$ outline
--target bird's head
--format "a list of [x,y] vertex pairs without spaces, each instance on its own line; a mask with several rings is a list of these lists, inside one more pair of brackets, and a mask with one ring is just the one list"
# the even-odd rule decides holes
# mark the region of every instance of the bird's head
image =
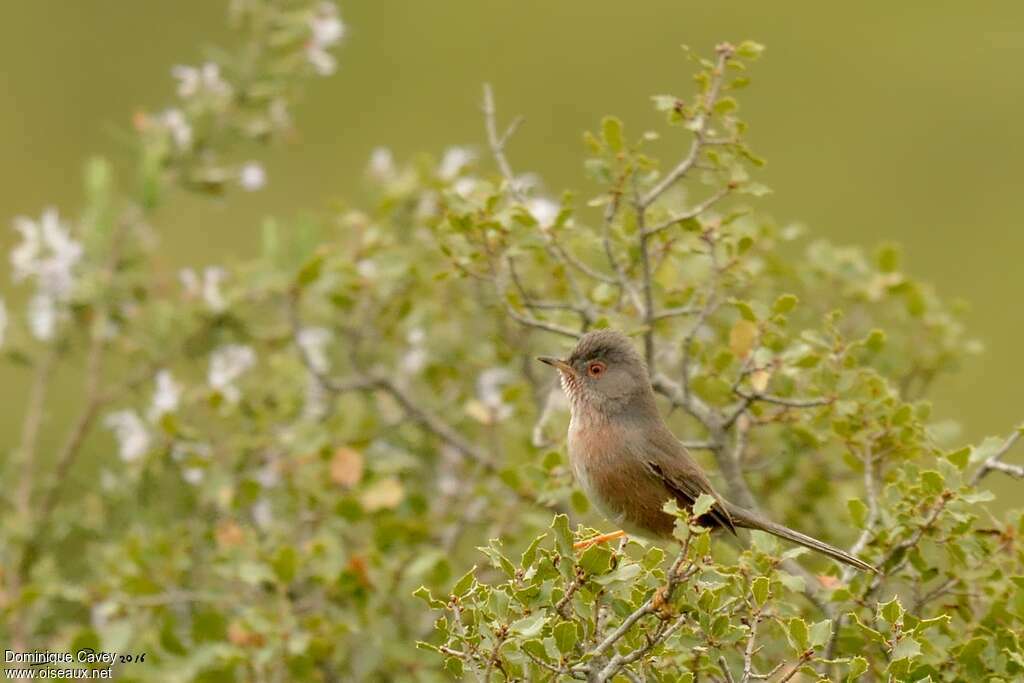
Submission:
[[645,405],[651,400],[651,388],[645,363],[628,338],[619,331],[606,329],[587,333],[581,337],[575,348],[566,359],[542,355],[539,360],[558,369],[562,386],[570,402],[574,415],[583,411],[594,411],[606,415],[619,413],[639,401]]

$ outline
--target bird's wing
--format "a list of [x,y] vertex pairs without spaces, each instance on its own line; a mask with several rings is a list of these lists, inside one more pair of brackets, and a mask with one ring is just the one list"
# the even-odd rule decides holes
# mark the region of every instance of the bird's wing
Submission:
[[736,534],[736,528],[724,502],[700,467],[684,447],[667,428],[662,428],[649,435],[648,443],[653,447],[652,452],[648,453],[645,463],[649,471],[663,482],[666,487],[682,502],[692,505],[701,494],[708,494],[717,501],[707,514],[720,526]]

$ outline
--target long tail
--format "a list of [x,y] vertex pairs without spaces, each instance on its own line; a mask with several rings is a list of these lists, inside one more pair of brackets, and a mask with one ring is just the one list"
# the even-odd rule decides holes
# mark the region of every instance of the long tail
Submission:
[[751,511],[727,502],[728,513],[736,526],[751,529],[762,530],[781,538],[785,539],[863,571],[877,573],[877,569],[852,554],[812,537],[766,519]]

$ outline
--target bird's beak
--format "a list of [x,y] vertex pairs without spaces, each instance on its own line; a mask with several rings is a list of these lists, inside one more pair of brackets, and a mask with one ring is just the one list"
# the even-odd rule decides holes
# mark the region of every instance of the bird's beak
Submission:
[[556,357],[548,356],[538,356],[537,360],[554,367],[563,372],[574,374],[574,368],[565,361]]

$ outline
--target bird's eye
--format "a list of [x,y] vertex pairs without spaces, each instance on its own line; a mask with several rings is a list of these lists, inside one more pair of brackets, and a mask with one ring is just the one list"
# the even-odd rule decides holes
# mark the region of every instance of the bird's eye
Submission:
[[604,363],[598,361],[588,364],[588,372],[590,376],[594,377],[598,377],[602,375],[606,369],[606,367]]

